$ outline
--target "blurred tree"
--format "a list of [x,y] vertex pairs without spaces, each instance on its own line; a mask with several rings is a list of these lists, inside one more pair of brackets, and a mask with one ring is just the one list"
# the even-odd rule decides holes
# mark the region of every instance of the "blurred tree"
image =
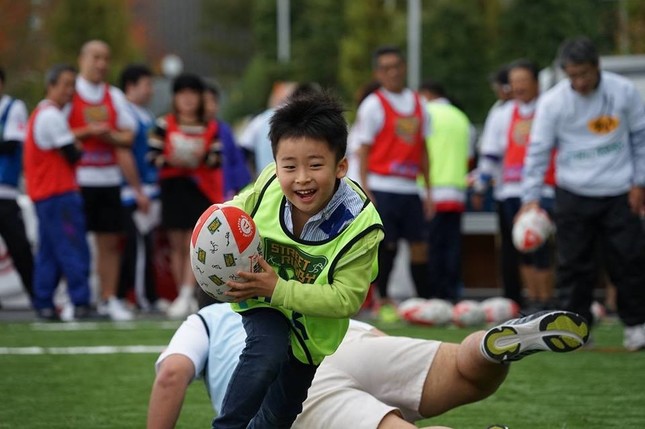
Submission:
[[130,18],[127,0],[57,0],[51,18],[48,23],[53,49],[53,60],[76,64],[79,51],[84,42],[94,39],[104,40],[111,48],[110,80],[113,82],[123,66],[137,57],[138,53],[130,33]]
[[449,94],[473,121],[483,121],[484,115],[492,101],[492,94],[488,88],[486,78],[489,68],[487,54],[490,47],[486,36],[485,21],[481,19],[483,12],[481,5],[468,0],[436,0],[424,7],[423,16],[422,63],[422,79],[430,78],[443,84]]
[[299,2],[293,1],[292,34],[293,79],[299,81],[312,81],[329,88],[338,88],[338,76],[340,49],[338,40],[343,33],[343,20],[338,18],[339,6],[338,1],[330,0],[308,0]]
[[[372,54],[374,49],[383,44],[397,45],[405,51],[406,32],[405,21],[405,2],[397,2],[378,0],[367,0],[359,2],[353,1],[344,2],[341,11],[344,21],[345,30],[340,40],[340,55],[337,73],[341,92],[347,97],[353,97],[362,86],[372,80],[373,73],[372,66]],[[351,103],[354,108],[355,103]]]
[[645,2],[638,0],[630,0],[632,1],[621,0],[625,3],[626,13],[628,21],[627,26],[629,46],[629,53],[645,53]]
[[[207,35],[204,35],[201,42],[202,50],[214,59],[215,68],[212,74],[223,87],[227,88],[238,81],[251,61],[256,50],[256,42],[253,36],[253,0],[202,0],[201,5],[201,27]],[[210,29],[217,29],[217,34],[214,38]]]
[[[317,81],[324,86],[335,88],[345,100],[352,101],[355,93],[361,86],[372,79],[371,54],[374,48],[383,44],[394,44],[406,49],[406,22],[407,2],[400,0],[370,0],[342,2],[338,0],[294,0],[290,2],[291,26],[291,61],[287,64],[277,63],[276,30],[276,1],[241,0],[234,2],[223,0],[204,1],[204,18],[208,25],[222,25],[238,36],[239,43],[225,43],[229,39],[213,41],[208,44],[209,54],[227,56],[238,65],[246,61],[244,71],[231,74],[228,103],[225,107],[225,115],[230,119],[263,109],[273,82],[277,80]],[[602,53],[614,53],[616,44],[617,4],[626,2],[629,18],[645,22],[645,3],[634,0],[569,0],[565,2],[558,0],[434,0],[422,2],[422,78],[430,77],[443,83],[454,98],[458,100],[474,122],[481,122],[494,97],[487,85],[488,74],[504,63],[519,57],[531,58],[543,66],[550,64],[557,48],[564,38],[577,34],[586,34],[596,41]],[[630,25],[631,47],[639,47],[638,36],[644,27]]]
[[543,0],[539,1],[527,0],[513,0],[503,9],[499,19],[500,37],[496,58],[500,64],[521,57],[529,58],[542,66],[550,65],[555,57],[558,46],[566,38],[578,35],[586,35],[597,43],[600,51],[607,54],[614,52],[615,46],[613,32],[615,28],[615,3],[602,0]]

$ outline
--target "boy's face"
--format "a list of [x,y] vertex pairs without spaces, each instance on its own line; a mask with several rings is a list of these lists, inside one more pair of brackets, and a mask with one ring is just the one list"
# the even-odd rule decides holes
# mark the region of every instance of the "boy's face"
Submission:
[[344,177],[347,171],[348,164],[345,157],[337,163],[335,155],[326,141],[305,137],[281,139],[278,143],[276,154],[276,173],[282,190],[285,196],[294,205],[294,215],[303,215],[308,219],[322,210],[332,198],[335,190],[336,179]]

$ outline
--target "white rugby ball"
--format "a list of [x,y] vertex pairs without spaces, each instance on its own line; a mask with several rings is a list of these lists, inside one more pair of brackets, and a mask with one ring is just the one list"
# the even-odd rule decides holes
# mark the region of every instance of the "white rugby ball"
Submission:
[[199,218],[193,230],[190,245],[190,258],[192,270],[199,285],[210,296],[220,301],[229,302],[233,299],[223,294],[230,289],[225,283],[230,280],[240,282],[245,281],[236,274],[240,271],[254,272],[258,270],[257,259],[261,252],[261,240],[252,217],[240,209],[233,206],[214,204],[207,209]]
[[481,305],[484,310],[486,317],[486,323],[499,323],[518,317],[520,308],[518,304],[514,300],[503,297],[492,297],[481,302]]
[[439,326],[444,325],[450,322],[452,317],[452,304],[445,300],[435,299],[412,298],[400,304],[398,308],[401,318],[412,324],[418,324],[430,326]]
[[461,327],[470,327],[484,324],[486,320],[486,315],[483,308],[479,302],[472,300],[463,300],[454,305],[452,319],[454,324]]
[[538,208],[525,211],[519,215],[513,226],[512,233],[513,244],[520,252],[527,253],[535,250],[542,246],[552,233],[554,229],[553,223],[546,212],[542,208]]

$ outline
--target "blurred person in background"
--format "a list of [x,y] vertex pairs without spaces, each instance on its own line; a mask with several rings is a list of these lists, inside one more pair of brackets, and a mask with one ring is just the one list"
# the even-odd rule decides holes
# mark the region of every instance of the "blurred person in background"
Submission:
[[24,160],[26,193],[34,203],[38,220],[38,247],[34,275],[34,305],[38,319],[53,321],[61,320],[54,303],[54,294],[61,278],[65,278],[70,299],[74,309],[73,316],[76,320],[91,317],[90,301],[91,297],[89,284],[90,256],[82,198],[76,179],[76,166],[82,155],[80,143],[72,132],[62,111],[63,107],[71,101],[75,89],[76,70],[68,65],[54,65],[46,74],[46,98],[39,103],[28,121]]
[[33,300],[33,256],[30,244],[27,237],[21,209],[17,202],[19,181],[22,163],[23,146],[28,116],[27,110],[23,101],[12,97],[4,93],[6,75],[4,69],[0,68],[0,236],[4,241],[23,286],[29,297]]
[[599,55],[594,43],[586,37],[577,37],[563,41],[558,52],[559,65],[568,77],[543,95],[538,104],[532,129],[522,185],[522,211],[538,206],[552,150],[557,148],[556,165],[555,219],[557,231],[557,289],[565,309],[572,309],[592,322],[593,290],[598,278],[596,246],[600,239],[602,261],[616,290],[616,303],[618,315],[625,327],[623,345],[628,350],[645,349],[645,234],[640,220],[645,213],[645,107],[633,83],[621,76],[600,70]]
[[[477,150],[477,164],[481,165],[490,161],[484,160],[485,156],[482,152],[483,142],[487,141],[491,142],[498,138],[496,145],[503,146],[507,140],[493,134],[495,128],[498,121],[497,117],[503,109],[504,105],[512,99],[512,94],[508,79],[508,65],[503,65],[489,77],[490,86],[496,97],[496,100],[488,112]],[[523,300],[522,291],[517,254],[509,237],[501,240],[500,253],[500,271],[504,296],[521,304]],[[472,182],[470,201],[473,210],[477,211],[488,208],[487,197],[492,187],[492,195],[497,213],[498,227],[500,237],[506,230],[502,223],[502,217],[500,213],[499,194],[501,180],[498,169],[492,169],[498,173],[498,177],[487,177],[481,173],[478,166],[471,172]],[[496,163],[499,162],[491,158],[490,162]],[[484,184],[494,185],[489,186]]]
[[[428,251],[429,283],[433,297],[456,302],[461,298],[462,281],[461,276],[461,220],[466,204],[467,177],[469,160],[472,156],[471,145],[473,128],[467,116],[449,100],[444,87],[439,83],[431,80],[427,80],[421,84],[419,92],[427,101],[426,107],[432,123],[432,134],[425,139],[429,158],[427,163],[432,163],[430,178],[435,214],[429,222],[428,239]],[[423,182],[421,176],[418,181],[423,190]]]
[[182,318],[194,311],[198,307],[195,295],[195,280],[190,263],[190,239],[192,231],[199,217],[211,204],[224,202],[224,188],[222,166],[222,145],[218,136],[218,123],[206,117],[204,97],[205,85],[199,76],[189,73],[184,73],[175,78],[172,84],[173,99],[172,112],[157,119],[149,139],[150,153],[152,161],[159,169],[162,210],[161,211],[161,225],[167,232],[171,253],[171,268],[178,291],[178,295],[168,309],[166,314],[171,318]]
[[[504,295],[518,303],[526,313],[553,308],[553,242],[549,240],[537,250],[529,253],[521,253],[515,248],[512,238],[513,224],[521,205],[522,189],[522,178],[531,127],[539,95],[538,66],[532,61],[521,59],[508,65],[508,78],[513,96],[512,100],[504,104],[489,124],[490,128],[483,138],[475,188],[476,192],[480,194],[484,193],[493,178],[497,178],[495,185],[498,204],[503,265],[503,270],[519,270],[523,287],[516,291],[514,282],[504,283]],[[555,178],[553,154],[540,193],[540,206],[552,216]],[[517,263],[516,267],[506,266],[509,260]]]
[[266,166],[274,161],[271,147],[271,143],[268,136],[270,126],[269,122],[275,111],[278,107],[282,105],[287,98],[292,95],[297,86],[297,82],[276,82],[269,100],[267,109],[253,118],[244,129],[238,139],[240,145],[243,149],[251,167],[254,180]]
[[129,292],[133,291],[133,297],[138,307],[147,311],[155,309],[158,303],[154,269],[154,249],[153,234],[160,221],[161,204],[159,200],[158,169],[148,160],[148,137],[154,123],[154,117],[147,107],[151,100],[153,92],[152,82],[153,74],[147,66],[142,64],[130,64],[122,70],[119,81],[127,101],[127,105],[136,121],[136,125],[132,150],[132,160],[143,193],[149,202],[147,211],[142,210],[137,201],[137,192],[125,181],[121,189],[121,199],[124,209],[125,239],[121,261],[121,268],[118,291],[118,296],[122,301],[127,299]]
[[108,316],[115,321],[133,320],[133,314],[117,297],[117,291],[121,260],[120,243],[125,230],[121,200],[121,185],[124,176],[134,190],[141,211],[147,211],[149,202],[141,188],[131,151],[136,124],[124,95],[119,89],[106,83],[110,59],[110,48],[104,41],[90,40],[82,46],[78,60],[79,74],[76,80],[76,90],[70,106],[66,110],[69,124],[77,138],[81,140],[83,152],[77,168],[77,179],[83,198],[87,229],[95,235],[96,253],[93,258],[99,281],[99,294],[97,308],[99,314]]
[[217,122],[219,139],[222,145],[222,166],[224,182],[224,199],[229,200],[247,185],[251,182],[251,176],[247,166],[243,151],[237,144],[233,133],[229,124],[219,119],[220,103],[220,93],[217,87],[213,85],[206,85],[204,94],[205,110],[206,118]]
[[[358,156],[358,151],[361,147],[361,143],[357,138],[358,135],[356,127],[356,121],[350,127],[348,135],[347,150],[347,154],[349,166],[347,176],[353,180],[358,182],[363,186],[360,182],[360,160]],[[361,86],[357,91],[355,95],[356,105],[357,109],[366,97],[381,87],[380,83],[376,81],[371,81]]]
[[[392,271],[400,239],[406,240],[410,248],[410,270],[418,297],[430,298],[427,268],[427,241],[424,233],[425,223],[432,215],[433,210],[428,170],[428,158],[425,141],[430,134],[430,120],[421,97],[413,91],[405,87],[406,65],[401,49],[393,46],[383,46],[376,49],[373,55],[374,77],[382,86],[365,98],[358,108],[355,139],[360,142],[359,157],[360,181],[369,197],[374,202],[383,222],[386,233],[385,238],[379,247],[379,277],[377,281],[379,293],[379,317],[384,321],[394,321],[398,319],[395,302],[388,295],[388,280]],[[417,177],[420,173],[423,177],[425,198],[421,200],[417,184]]]

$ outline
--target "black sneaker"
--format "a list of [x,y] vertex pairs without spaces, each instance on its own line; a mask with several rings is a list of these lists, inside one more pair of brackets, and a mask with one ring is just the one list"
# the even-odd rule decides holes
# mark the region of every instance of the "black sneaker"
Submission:
[[45,308],[43,309],[36,309],[36,315],[38,320],[46,322],[57,322],[61,321],[60,317],[55,308]]
[[511,320],[490,329],[485,335],[481,343],[481,351],[488,360],[501,363],[519,360],[526,356],[540,351],[567,352],[577,349],[586,343],[589,337],[589,328],[586,320],[581,316],[575,313],[564,311],[543,311],[525,317]]
[[103,320],[107,319],[107,317],[102,316],[98,314],[96,310],[95,310],[89,305],[77,305],[79,306],[74,306],[74,310],[73,319],[78,321]]

